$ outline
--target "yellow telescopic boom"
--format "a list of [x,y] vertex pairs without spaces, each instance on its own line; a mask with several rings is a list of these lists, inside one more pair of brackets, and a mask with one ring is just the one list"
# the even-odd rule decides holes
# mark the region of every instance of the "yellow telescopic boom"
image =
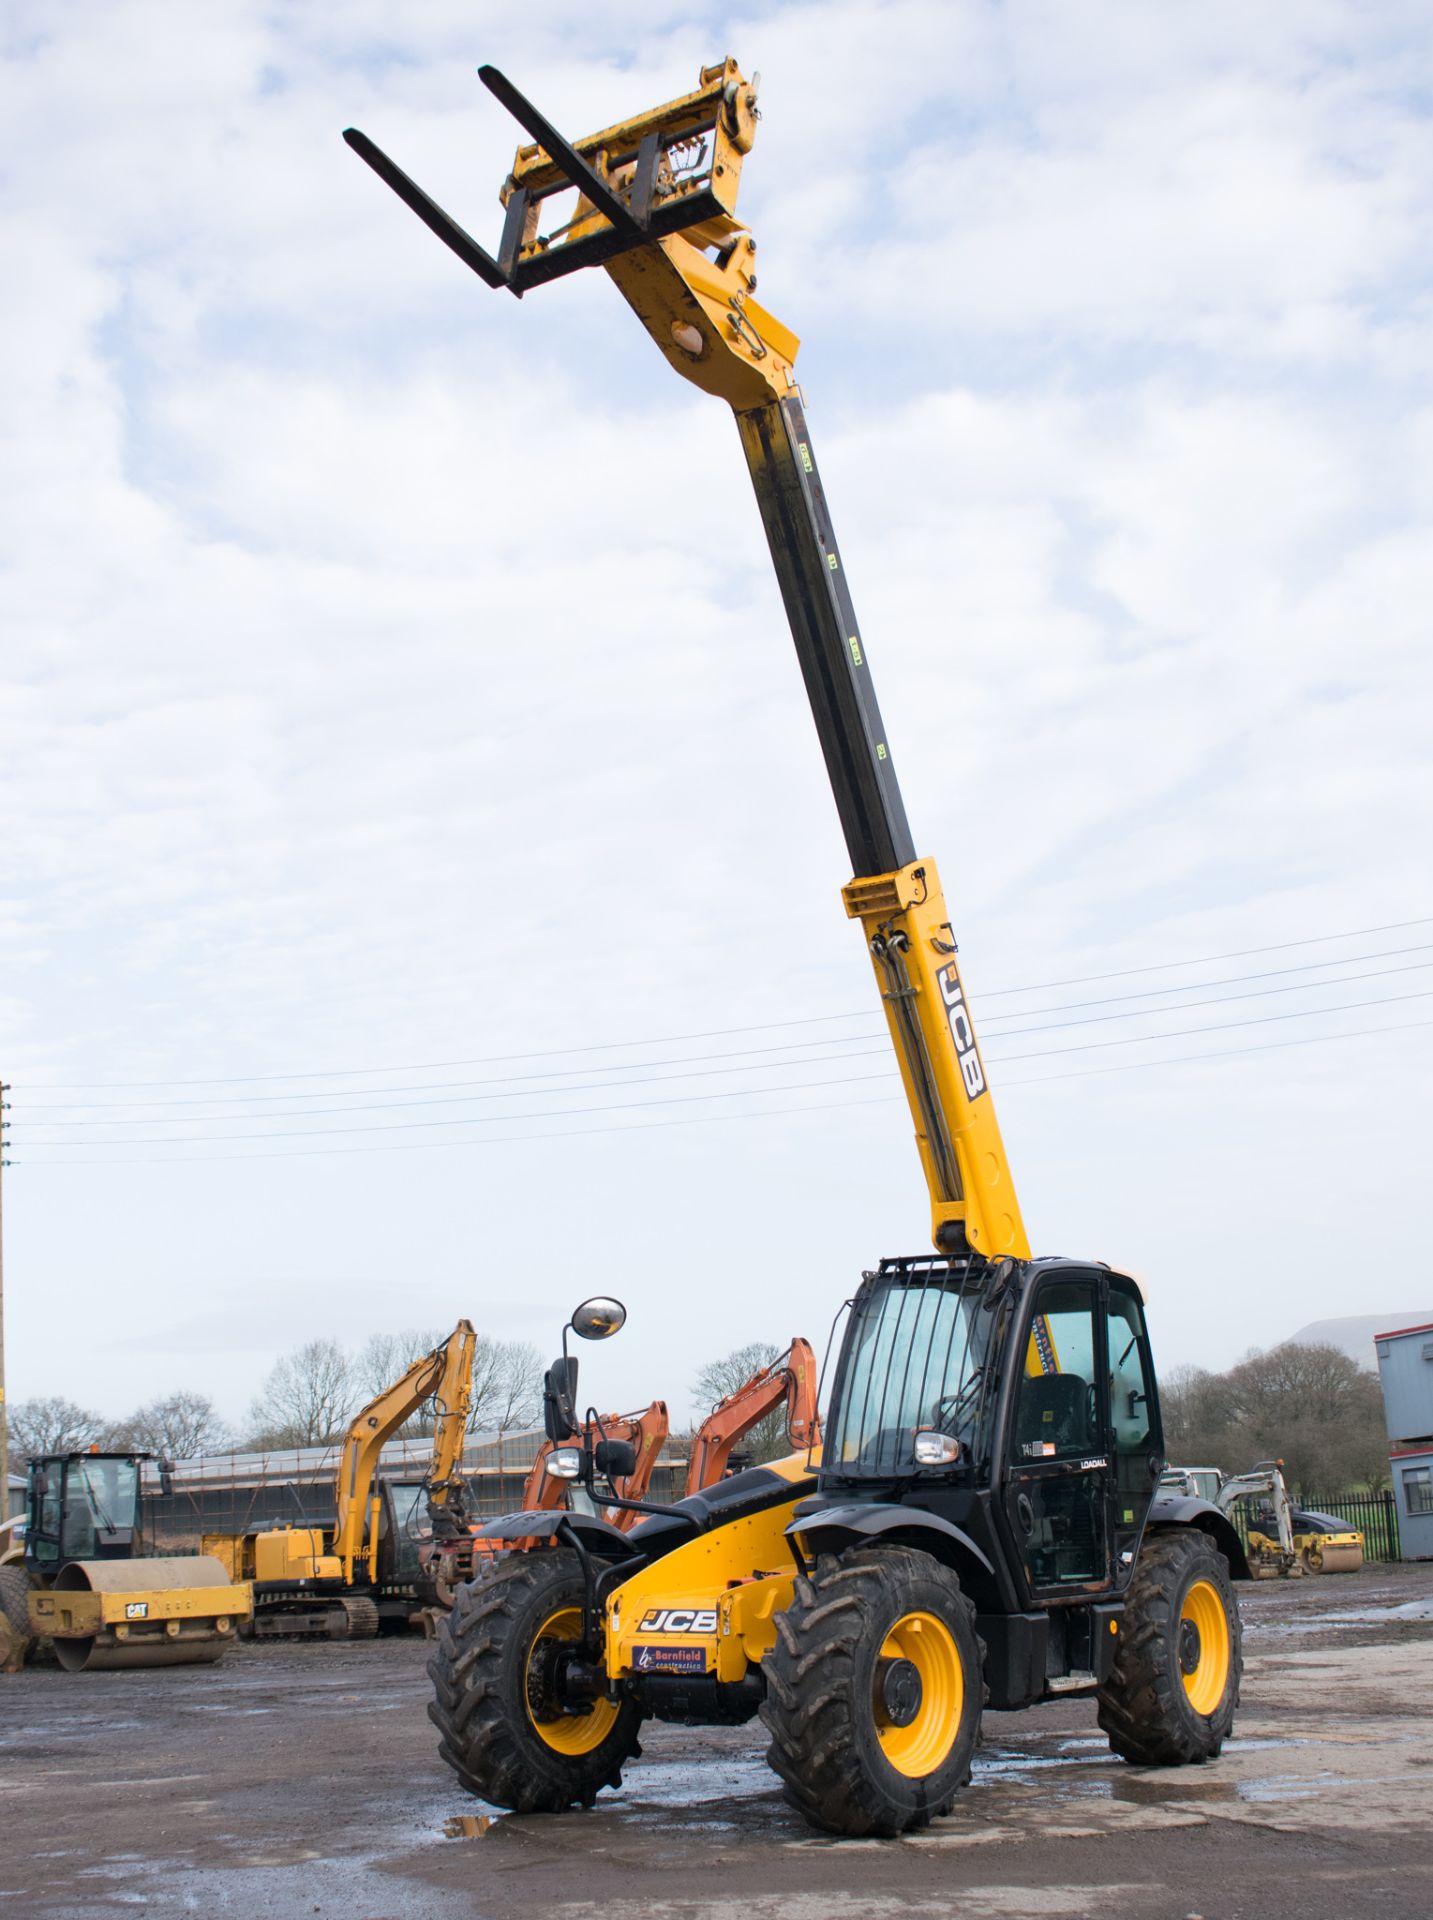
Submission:
[[479,69],[482,80],[533,138],[519,150],[500,197],[507,215],[498,256],[490,256],[364,135],[350,128],[344,139],[486,284],[518,294],[585,266],[603,265],[668,362],[682,377],[728,403],[736,416],[855,876],[842,892],[847,913],[862,924],[902,1074],[931,1200],[933,1242],[943,1252],[1028,1257],[1029,1247],[961,976],[955,942],[934,862],[916,853],[814,456],[793,368],[800,341],[756,300],[756,241],[734,215],[741,166],[757,128],[757,86],[730,59],[702,70],[695,92],[571,144],[493,67]]

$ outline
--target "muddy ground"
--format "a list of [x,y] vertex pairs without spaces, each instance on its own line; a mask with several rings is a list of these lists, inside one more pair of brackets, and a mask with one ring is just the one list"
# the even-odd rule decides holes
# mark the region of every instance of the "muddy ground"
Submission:
[[273,1916],[275,1920],[501,1920],[535,1913],[561,1920],[854,1920],[898,1914],[968,1920],[1097,1915],[1114,1920],[1433,1918],[1433,1564],[1245,1589],[1247,1675],[1236,1739],[1207,1767],[1165,1772],[1130,1768],[1109,1756],[1089,1700],[988,1719],[972,1785],[951,1815],[922,1836],[897,1842],[837,1842],[815,1836],[784,1805],[761,1758],[760,1729],[650,1728],[624,1788],[584,1815],[494,1819],[480,1833],[449,1838],[448,1825],[484,1810],[460,1791],[435,1756],[421,1641],[238,1648],[220,1668],[72,1676],[39,1668],[0,1681],[0,1916]]

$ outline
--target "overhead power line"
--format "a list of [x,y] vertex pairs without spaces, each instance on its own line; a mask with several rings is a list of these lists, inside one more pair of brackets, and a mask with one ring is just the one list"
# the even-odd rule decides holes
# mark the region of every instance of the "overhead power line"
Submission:
[[[154,1107],[254,1105],[277,1096],[167,1102],[103,1103],[78,1109],[99,1118],[29,1119],[34,1113],[75,1112],[74,1107],[23,1103],[21,1126],[54,1129],[163,1125],[176,1127],[211,1121],[225,1125],[253,1119],[287,1118],[302,1119],[369,1112],[401,1111],[436,1105],[461,1105],[623,1089],[711,1077],[780,1071],[799,1066],[832,1064],[888,1052],[889,1042],[881,1031],[874,1031],[829,1043],[805,1043],[805,1048],[832,1043],[855,1051],[829,1052],[798,1061],[752,1059],[752,1054],[800,1051],[791,1047],[743,1050],[740,1055],[722,1054],[679,1057],[673,1060],[624,1063],[618,1071],[643,1077],[585,1083],[575,1087],[522,1087],[518,1082],[573,1077],[550,1073],[380,1089],[362,1089],[276,1098],[342,1099],[343,1106],[308,1106],[285,1115],[250,1113],[167,1117],[153,1114]],[[1304,981],[1165,1007],[1096,1015],[1003,1031],[997,1040],[1049,1034],[1095,1024],[1166,1017],[1247,1000],[1316,991],[1428,969],[1433,961],[1423,961],[1312,983]],[[710,1060],[731,1061],[735,1057],[740,1063],[711,1066],[698,1064]],[[692,1068],[675,1072],[647,1072],[652,1067]],[[419,1093],[424,1097],[395,1099],[389,1095]],[[877,1041],[879,1045],[854,1047],[857,1041]],[[383,1098],[365,1099],[368,1092],[382,1093]],[[1132,1037],[1159,1039],[1159,1033]],[[991,1055],[992,1059],[1029,1057]]]
[[[328,1080],[447,1070],[472,1066],[509,1064],[515,1061],[567,1058],[768,1032],[870,1018],[870,1007],[857,1010],[661,1036],[415,1063],[249,1075],[220,1075],[170,1079],[118,1080],[36,1083],[36,1092],[75,1092],[180,1087],[257,1085],[313,1079]],[[982,996],[984,1004],[998,998],[1221,963],[1232,960],[1433,924],[1433,915],[1209,955],[1014,987],[991,989]],[[1179,990],[1151,988],[1150,995]],[[1003,1016],[986,1015],[984,1026]]]
[[[891,1094],[742,1113],[671,1117],[662,1120],[554,1131],[441,1141],[387,1143],[353,1147],[315,1147],[256,1152],[190,1155],[122,1155],[97,1159],[25,1160],[25,1164],[64,1168],[132,1166],[136,1165],[168,1167],[269,1160],[487,1148],[507,1144],[550,1144],[562,1140],[679,1127],[765,1120],[799,1114],[825,1114],[860,1106],[902,1104],[902,1096]],[[1433,1028],[1433,1020],[1421,1020],[1290,1039],[1148,1061],[1127,1062],[1027,1078],[1005,1084],[1011,1088],[1072,1079],[1151,1070],[1177,1064],[1225,1060],[1261,1052],[1338,1043],[1355,1039]]]
[[[807,1090],[883,1079],[896,1070],[893,1058],[883,1072],[802,1082],[768,1088],[742,1087],[589,1107],[548,1109],[525,1115],[468,1115],[451,1118],[364,1123],[355,1127],[321,1128],[283,1128],[241,1135],[138,1136],[116,1141],[76,1140],[43,1140],[34,1145],[57,1151],[99,1145],[184,1145],[292,1138],[324,1138],[376,1132],[388,1133],[510,1123],[516,1118],[531,1120],[582,1117],[597,1113],[622,1113],[660,1106],[682,1105]],[[1123,1046],[1159,1044],[1172,1039],[1231,1031],[1382,1006],[1433,997],[1433,987],[1408,993],[1275,1014],[1258,1015],[1242,1020],[1178,1029],[1156,1035],[1133,1035],[1023,1053],[988,1055],[989,1063],[1018,1062]],[[886,1053],[885,1047],[871,1051]]]
[[[596,1067],[556,1069],[489,1077],[467,1081],[425,1081],[381,1088],[328,1089],[272,1094],[189,1096],[174,1099],[152,1100],[47,1102],[26,1098],[22,1105],[27,1116],[40,1113],[150,1112],[158,1108],[274,1105],[326,1098],[354,1100],[371,1091],[387,1096],[412,1093],[458,1093],[486,1087],[514,1087],[523,1082],[580,1079],[600,1072],[638,1073],[650,1068],[679,1067],[713,1061],[726,1062],[774,1054],[810,1053],[815,1048],[847,1047],[883,1038],[883,1029],[873,1028],[867,1032],[754,1048],[742,1048],[662,1059],[606,1063]],[[1433,953],[1433,942],[1246,975],[1230,976],[1224,980],[1106,997],[982,1019],[981,1028],[988,1033],[995,1020],[1037,1017],[1043,1022],[1041,1026],[1001,1030],[995,1037],[1002,1039],[1021,1033],[1046,1032],[1091,1022],[1046,1021],[1045,1015],[1091,1007],[1121,1004],[1150,997],[1198,992],[1207,986],[1230,986],[1265,979],[1417,953]],[[1153,1017],[1272,994],[1315,991],[1375,977],[1372,973],[1345,975],[1326,981],[1300,981],[1254,993],[1222,995],[1169,1008],[1137,1008],[1126,1014],[1098,1016],[1105,1020]],[[41,1125],[92,1125],[95,1121],[45,1121]],[[1400,969],[1384,969],[1385,973],[1414,970],[1432,963],[1422,962]],[[826,1053],[817,1057],[821,1060],[860,1056]],[[378,1110],[350,1104],[344,1111]],[[772,1065],[805,1064],[782,1061]],[[635,1081],[610,1084],[643,1084]],[[768,1070],[756,1065],[751,1071]]]

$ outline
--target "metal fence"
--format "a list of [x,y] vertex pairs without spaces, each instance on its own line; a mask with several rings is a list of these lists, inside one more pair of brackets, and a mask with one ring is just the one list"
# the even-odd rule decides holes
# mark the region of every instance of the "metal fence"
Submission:
[[1397,1562],[1402,1558],[1396,1503],[1390,1490],[1375,1493],[1347,1493],[1318,1497],[1296,1503],[1305,1510],[1324,1513],[1347,1521],[1349,1527],[1364,1533],[1365,1559],[1372,1561]]

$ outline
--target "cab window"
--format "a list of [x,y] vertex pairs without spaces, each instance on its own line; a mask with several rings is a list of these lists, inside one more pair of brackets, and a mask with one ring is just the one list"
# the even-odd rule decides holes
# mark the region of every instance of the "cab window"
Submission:
[[1112,1424],[1117,1451],[1145,1452],[1150,1444],[1151,1405],[1143,1345],[1142,1317],[1136,1300],[1111,1288],[1108,1304],[1108,1341]]
[[1022,1463],[1084,1455],[1100,1444],[1096,1384],[1094,1289],[1089,1282],[1062,1282],[1043,1289],[1032,1325],[1017,1403],[1013,1445],[1016,1459]]

